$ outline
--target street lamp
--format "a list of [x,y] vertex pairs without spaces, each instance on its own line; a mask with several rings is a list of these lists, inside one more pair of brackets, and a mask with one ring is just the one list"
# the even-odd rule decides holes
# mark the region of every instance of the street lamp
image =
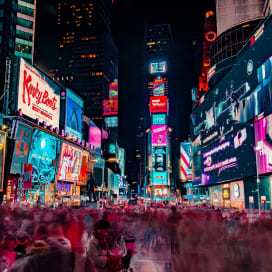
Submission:
[[256,163],[256,167],[257,179],[256,178],[257,184],[258,200],[258,207],[259,217],[260,215],[260,181],[258,167],[258,158],[257,153],[260,149],[260,147],[259,146],[255,146],[254,150],[255,150]]

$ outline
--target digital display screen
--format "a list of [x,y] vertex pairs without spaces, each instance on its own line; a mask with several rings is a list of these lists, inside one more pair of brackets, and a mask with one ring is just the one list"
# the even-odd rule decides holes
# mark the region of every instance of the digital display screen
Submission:
[[149,70],[150,74],[163,73],[165,73],[167,69],[166,65],[166,61],[154,61],[156,62],[151,62],[149,66]]
[[225,140],[220,142],[215,145],[210,146],[205,148],[202,152],[202,185],[206,185],[224,181],[231,180],[243,177],[255,175],[256,173],[256,169],[254,147],[254,136],[252,126],[241,128],[236,130],[229,136],[225,137]]
[[73,182],[75,182],[79,181],[79,179],[81,168],[81,167],[83,151],[76,147],[63,142],[59,159],[59,161],[58,176],[57,174],[58,180]]
[[152,137],[152,144],[153,146],[166,145],[167,143],[167,125],[151,125]]
[[191,152],[191,142],[181,142],[180,145],[180,177],[182,181],[192,181],[192,171]]
[[31,141],[31,145],[28,159],[28,163],[32,164],[32,173],[33,177],[32,182],[36,182],[49,183],[54,181],[55,175],[55,169],[53,161],[56,159],[57,150],[60,145],[59,139],[53,136],[38,129],[34,129]]
[[152,125],[162,125],[166,124],[166,114],[152,114]]
[[166,147],[155,147],[153,148],[152,149],[152,167],[155,172],[162,172],[166,171],[167,163],[167,156]]
[[105,122],[107,127],[109,128],[118,127],[118,117],[116,116],[111,116],[109,117],[105,117],[104,120]]
[[152,181],[152,185],[167,185],[168,181],[167,180],[167,172],[160,172],[152,171],[152,177],[153,177]]
[[66,89],[66,111],[65,130],[70,136],[74,136],[77,138],[82,139],[82,119],[83,107],[84,103],[82,98],[75,94],[72,90],[68,89]]
[[257,163],[259,174],[263,174],[267,173],[272,172],[272,113],[264,118],[258,121],[254,124],[255,134],[255,145],[257,148],[256,152],[257,158]]
[[18,123],[18,125],[16,135],[15,143],[10,172],[14,174],[19,173],[21,174],[23,169],[22,168],[23,164],[27,162],[28,155],[30,147],[30,142],[31,138],[32,130],[31,128],[27,127],[20,123]]
[[153,95],[156,96],[164,96],[165,94],[165,86],[164,81],[154,81],[153,84]]
[[3,187],[4,169],[5,154],[6,138],[6,133],[4,131],[0,131],[0,163],[0,189],[1,193],[3,191]]
[[91,147],[95,152],[100,154],[101,152],[101,137],[102,137],[100,128],[98,128],[92,120],[90,120],[89,129],[89,142],[91,145]]
[[168,110],[168,105],[167,96],[151,96],[150,99],[150,112],[153,113],[167,112]]
[[103,102],[103,115],[117,115],[118,113],[118,99],[116,95],[115,97],[113,97],[109,99],[104,99]]

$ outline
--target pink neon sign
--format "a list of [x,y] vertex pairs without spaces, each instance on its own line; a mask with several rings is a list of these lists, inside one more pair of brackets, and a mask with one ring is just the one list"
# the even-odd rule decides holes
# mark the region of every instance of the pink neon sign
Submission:
[[153,147],[155,145],[159,146],[160,145],[166,145],[167,143],[167,125],[153,125],[151,126],[152,134],[152,143]]

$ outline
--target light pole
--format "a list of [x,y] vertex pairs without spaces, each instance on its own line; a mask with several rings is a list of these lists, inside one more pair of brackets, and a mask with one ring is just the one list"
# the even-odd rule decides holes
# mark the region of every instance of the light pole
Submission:
[[259,217],[260,215],[260,181],[258,167],[258,159],[257,152],[261,149],[257,146],[255,146],[254,151],[255,149],[256,164],[256,168],[257,180],[256,178],[257,184],[258,200],[258,207]]

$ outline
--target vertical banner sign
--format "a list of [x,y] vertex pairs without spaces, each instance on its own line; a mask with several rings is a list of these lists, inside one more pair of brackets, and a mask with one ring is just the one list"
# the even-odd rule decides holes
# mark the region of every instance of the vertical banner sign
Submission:
[[4,171],[5,152],[6,138],[6,133],[4,131],[0,131],[0,192],[4,191],[3,190],[3,186]]
[[180,177],[182,181],[192,181],[192,172],[191,153],[191,143],[189,142],[181,142],[180,145]]
[[24,189],[28,189],[32,188],[32,164],[28,163],[26,163],[25,165],[24,163],[24,168],[23,183],[23,187]]

